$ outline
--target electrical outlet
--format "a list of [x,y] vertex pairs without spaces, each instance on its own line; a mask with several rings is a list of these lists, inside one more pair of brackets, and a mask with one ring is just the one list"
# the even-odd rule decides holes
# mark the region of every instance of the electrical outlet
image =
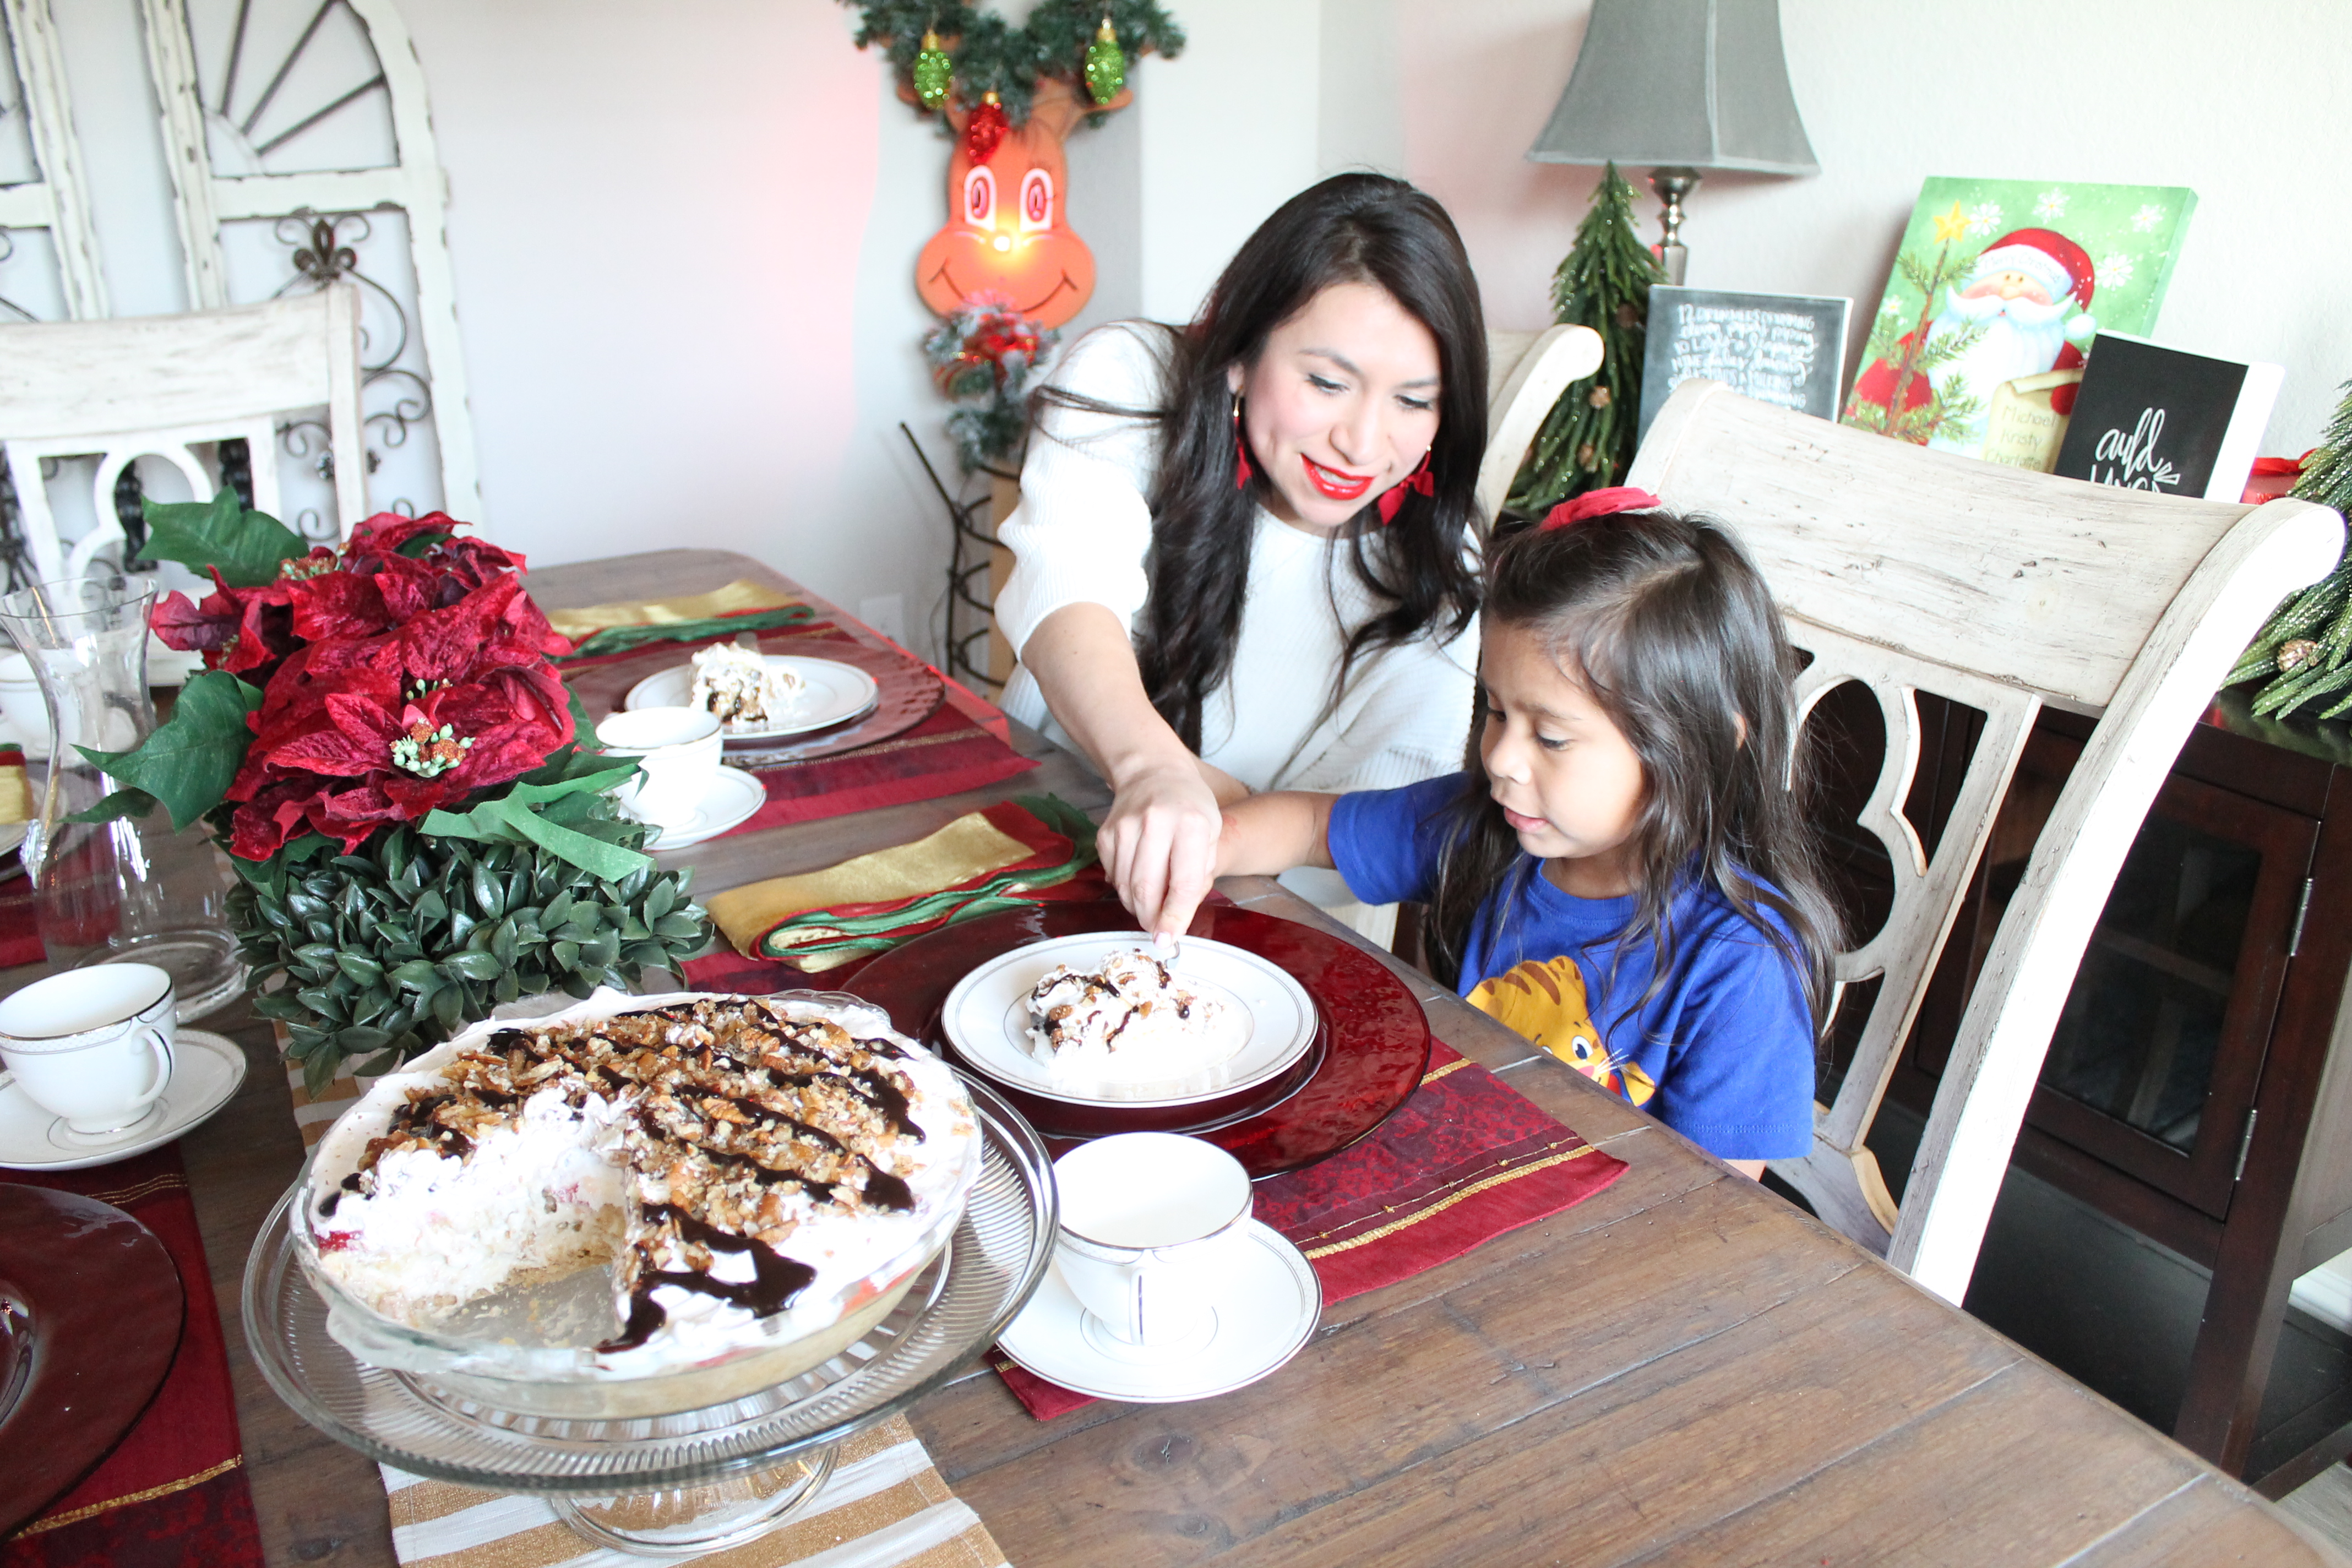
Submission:
[[903,646],[906,639],[903,594],[893,593],[860,600],[856,612],[858,618],[887,638]]

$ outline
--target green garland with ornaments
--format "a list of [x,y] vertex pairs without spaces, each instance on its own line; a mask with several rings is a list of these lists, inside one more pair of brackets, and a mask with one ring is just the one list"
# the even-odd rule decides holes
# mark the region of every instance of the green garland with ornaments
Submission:
[[[2307,718],[2337,719],[2352,712],[2352,549],[2327,577],[2284,601],[2223,683],[2263,682],[2251,700],[2253,717],[2301,715]],[[2348,383],[2320,446],[2304,457],[2292,496],[2352,514],[2352,383]]]
[[899,79],[923,110],[940,112],[955,106],[984,118],[1001,115],[1005,125],[1019,126],[1029,117],[1035,82],[1057,77],[1081,86],[1096,106],[1108,106],[1124,87],[1129,59],[1151,51],[1172,58],[1184,47],[1186,35],[1164,9],[1147,0],[1041,0],[1018,28],[995,11],[953,0],[843,0],[861,14],[856,47],[883,46]]

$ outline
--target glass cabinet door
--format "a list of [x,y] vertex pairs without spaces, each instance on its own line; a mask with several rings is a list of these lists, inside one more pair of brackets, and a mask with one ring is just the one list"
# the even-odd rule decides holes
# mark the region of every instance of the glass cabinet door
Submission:
[[[2316,820],[2194,779],[2168,777],[2112,889],[2054,1032],[2027,1119],[2032,1125],[2215,1216],[2225,1218],[2316,837]],[[2080,748],[2063,737],[2038,731],[2026,750],[1979,880],[1986,900],[1979,930],[1987,944]]]

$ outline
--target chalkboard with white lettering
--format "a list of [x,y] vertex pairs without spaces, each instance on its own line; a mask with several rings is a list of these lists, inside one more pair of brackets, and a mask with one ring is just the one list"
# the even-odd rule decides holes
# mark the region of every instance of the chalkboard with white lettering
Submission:
[[1826,418],[1835,417],[1851,300],[1843,298],[1723,291],[1659,285],[1651,289],[1640,422],[1643,435],[1675,385],[1694,376],[1713,379],[1759,401]]
[[2060,476],[2159,493],[2231,500],[2240,499],[2284,375],[2281,366],[2221,360],[2170,349],[2135,336],[2102,331],[2094,340],[2053,471]]

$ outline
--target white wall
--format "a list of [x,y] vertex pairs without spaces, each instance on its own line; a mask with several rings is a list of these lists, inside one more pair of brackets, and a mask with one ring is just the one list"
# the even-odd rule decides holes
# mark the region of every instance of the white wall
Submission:
[[[2352,99],[2341,77],[2352,51],[2352,7],[2333,0],[2241,0],[2225,7],[2191,0],[1975,0],[1965,7],[1858,0],[1781,0],[1791,84],[1823,173],[1804,180],[1717,174],[1700,186],[1685,228],[1692,285],[1853,295],[1862,321],[1874,307],[1922,178],[1930,174],[2186,184],[2200,198],[2155,335],[2189,350],[2284,363],[2287,377],[2263,451],[2294,455],[2313,445],[2352,370],[2352,304],[2344,258],[2352,253],[2352,209],[2336,195],[2335,163],[2352,142]],[[1445,200],[1465,233],[1496,325],[1528,326],[1546,319],[1545,285],[1584,210],[1597,172],[1529,163],[1522,158],[1564,85],[1590,9],[1589,0],[1383,0],[1396,8],[1395,50],[1404,62],[1407,174]]]
[[1179,322],[1192,318],[1233,252],[1273,208],[1318,178],[1319,47],[1322,0],[1174,0],[1170,7],[1190,36],[1185,51],[1140,87],[1136,112],[1142,122],[1142,309],[1152,319]]

